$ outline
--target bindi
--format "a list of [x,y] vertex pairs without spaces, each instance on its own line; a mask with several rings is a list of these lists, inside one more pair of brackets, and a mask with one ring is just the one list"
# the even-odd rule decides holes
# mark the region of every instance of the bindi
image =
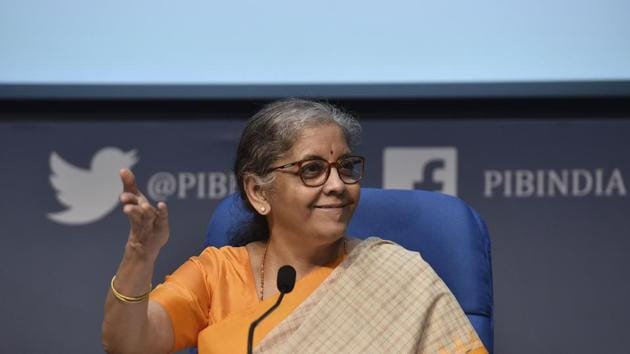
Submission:
[[333,150],[330,150],[330,155],[333,155]]

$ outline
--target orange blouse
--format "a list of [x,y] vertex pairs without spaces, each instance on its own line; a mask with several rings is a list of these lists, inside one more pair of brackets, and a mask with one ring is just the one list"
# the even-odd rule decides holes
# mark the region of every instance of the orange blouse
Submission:
[[256,293],[255,284],[246,247],[233,247],[227,246],[220,249],[213,247],[208,247],[197,257],[192,257],[172,274],[166,277],[165,282],[156,287],[152,292],[150,298],[162,305],[170,316],[174,333],[174,344],[173,351],[197,345],[197,338],[200,331],[213,324],[219,322],[231,313],[237,312],[257,304],[259,300]]
[[[258,299],[248,253],[245,247],[236,247],[227,246],[220,248],[208,247],[197,257],[192,257],[152,291],[150,298],[164,307],[170,317],[174,333],[173,352],[189,347],[198,346],[200,353],[225,352],[246,352],[248,325],[261,315],[276,302],[279,293],[262,301]],[[272,329],[294,310],[305,299],[310,295],[345,257],[341,257],[328,265],[320,267],[297,281],[294,290],[285,296],[281,306],[256,328],[253,345],[255,345]]]

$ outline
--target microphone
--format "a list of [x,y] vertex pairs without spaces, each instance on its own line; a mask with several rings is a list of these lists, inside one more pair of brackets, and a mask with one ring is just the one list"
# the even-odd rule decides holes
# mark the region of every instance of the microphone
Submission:
[[289,265],[285,265],[280,268],[278,272],[277,279],[277,287],[282,296],[287,293],[290,293],[293,289],[295,284],[296,278],[296,272],[294,268]]
[[277,276],[277,287],[280,293],[280,295],[276,303],[257,319],[251,323],[248,334],[247,353],[252,354],[253,339],[255,327],[279,306],[285,294],[291,292],[294,288],[296,277],[296,271],[291,265],[284,265],[279,270]]

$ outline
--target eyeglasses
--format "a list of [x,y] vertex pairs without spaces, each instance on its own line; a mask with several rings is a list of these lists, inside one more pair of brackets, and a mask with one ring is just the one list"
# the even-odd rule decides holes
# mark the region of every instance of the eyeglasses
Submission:
[[341,180],[346,184],[355,184],[359,182],[364,175],[365,158],[360,156],[345,156],[334,162],[329,162],[322,158],[311,158],[293,162],[280,166],[272,168],[268,171],[271,172],[281,169],[283,170],[294,166],[298,166],[298,171],[294,173],[298,174],[305,186],[312,187],[318,187],[324,185],[329,178],[331,167],[335,167]]

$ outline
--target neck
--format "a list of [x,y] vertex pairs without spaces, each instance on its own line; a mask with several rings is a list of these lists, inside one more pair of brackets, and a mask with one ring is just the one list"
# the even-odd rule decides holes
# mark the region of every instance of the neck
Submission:
[[267,245],[267,260],[269,268],[275,271],[284,265],[289,264],[296,269],[297,277],[300,278],[308,273],[318,266],[322,266],[330,263],[339,257],[344,253],[344,236],[329,243],[317,244],[313,245],[302,238],[280,238],[271,236]]

